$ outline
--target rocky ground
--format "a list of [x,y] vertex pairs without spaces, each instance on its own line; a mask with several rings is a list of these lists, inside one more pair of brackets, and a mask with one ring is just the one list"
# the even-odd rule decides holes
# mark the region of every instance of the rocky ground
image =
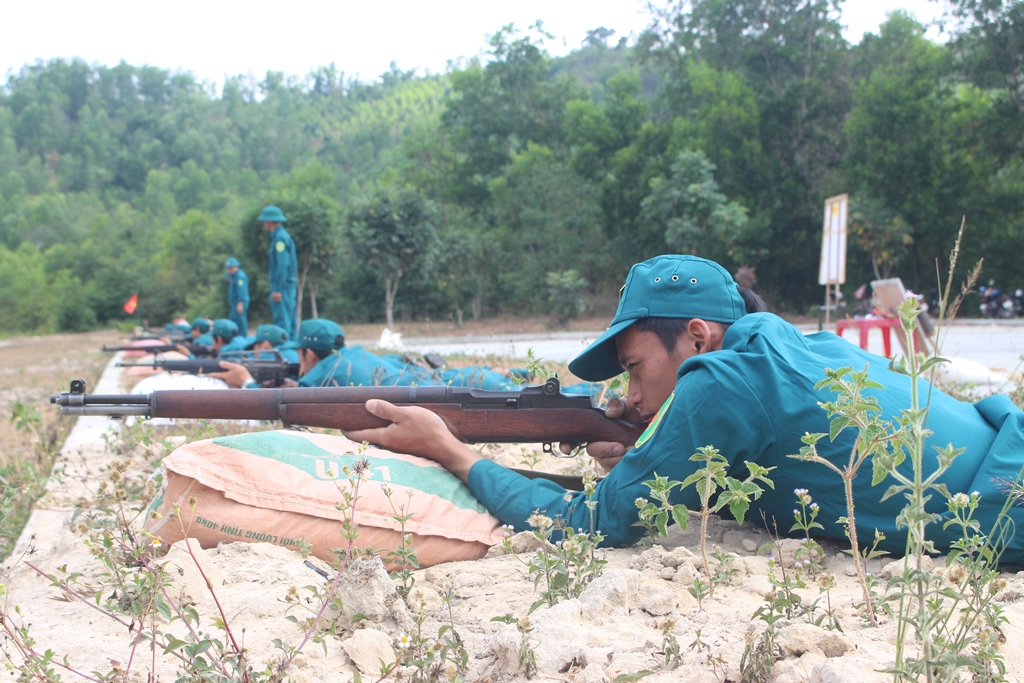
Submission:
[[[739,681],[759,642],[767,664],[749,680],[851,682],[890,680],[900,631],[878,599],[879,625],[869,624],[853,562],[838,544],[827,544],[818,568],[797,567],[799,540],[774,541],[753,525],[712,518],[709,530],[712,572],[722,577],[709,594],[695,597],[695,579],[709,584],[699,553],[699,524],[674,530],[658,544],[596,551],[607,562],[602,573],[576,596],[531,610],[546,583],[536,584],[527,567],[540,544],[530,532],[511,537],[512,555],[498,545],[482,560],[437,565],[392,579],[377,560],[357,561],[345,572],[322,622],[329,631],[319,642],[307,642],[283,673],[291,681],[378,680],[382,664],[402,661],[390,678],[481,681]],[[37,653],[53,651],[61,681],[102,679],[146,682],[155,669],[159,681],[184,677],[181,662],[139,640],[136,622],[108,618],[96,605],[117,593],[105,585],[109,569],[85,543],[95,532],[86,532],[74,512],[94,499],[119,457],[104,449],[102,420],[92,429],[73,433],[65,448],[46,502],[35,512],[16,550],[3,566],[3,654],[18,667],[24,660],[9,635],[27,632]],[[168,570],[168,594],[174,603],[193,606],[199,621],[195,636],[188,636],[180,621],[159,627],[183,640],[228,640],[218,620],[225,619],[239,646],[244,648],[255,675],[287,657],[284,649],[302,643],[301,622],[312,615],[336,573],[327,565],[291,550],[267,544],[233,543],[205,550],[181,545],[154,551]],[[1016,644],[1024,641],[1024,573],[1003,575],[992,588],[1005,621],[997,631],[980,630],[996,639],[1009,681],[1024,680],[1024,659]],[[81,600],[59,590],[49,578],[78,572],[87,599]],[[868,566],[880,592],[901,563],[879,558]],[[508,446],[491,454],[508,465],[521,466],[531,451]],[[909,657],[917,654],[912,630],[902,636]],[[958,578],[951,573],[938,579],[951,586]],[[558,461],[554,467],[573,468],[573,461]],[[131,467],[144,468],[149,460],[141,458]],[[430,656],[439,662],[435,669],[424,663]]]

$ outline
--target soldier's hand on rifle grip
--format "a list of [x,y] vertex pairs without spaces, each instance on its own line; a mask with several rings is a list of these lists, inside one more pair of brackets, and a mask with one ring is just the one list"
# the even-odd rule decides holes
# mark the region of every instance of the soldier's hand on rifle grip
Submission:
[[[590,442],[587,446],[587,452],[605,471],[610,471],[622,458],[629,449],[626,445],[614,442]],[[630,410],[628,405],[620,399],[612,398],[604,410],[607,418],[616,419],[626,417]],[[559,445],[560,450],[567,455],[571,454],[579,445],[564,442]]]
[[220,365],[225,370],[222,372],[208,373],[208,376],[222,380],[233,388],[241,388],[254,381],[252,376],[248,370],[242,365],[221,360]]

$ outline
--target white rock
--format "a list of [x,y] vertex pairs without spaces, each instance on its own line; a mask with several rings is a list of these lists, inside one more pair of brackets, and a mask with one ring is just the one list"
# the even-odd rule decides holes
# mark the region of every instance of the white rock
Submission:
[[359,629],[350,638],[342,642],[342,647],[359,671],[365,675],[379,675],[382,665],[389,665],[397,660],[389,636],[382,632],[374,629]]
[[339,582],[338,595],[342,600],[342,613],[350,621],[355,614],[362,614],[369,623],[380,623],[388,616],[391,606],[398,596],[396,588],[379,558],[374,558],[370,560],[358,559],[354,561]]
[[602,667],[595,663],[590,663],[573,677],[573,683],[605,683],[609,680]]
[[417,585],[413,587],[407,596],[406,603],[408,607],[414,614],[418,614],[421,609],[428,613],[441,608],[444,603],[441,595],[435,590],[429,587]]
[[169,594],[185,605],[201,604],[212,599],[207,580],[216,592],[216,588],[223,585],[224,580],[220,571],[200,546],[196,539],[191,539],[189,545],[193,551],[190,556],[184,540],[175,543],[161,562],[165,571],[171,582],[167,589]]
[[[905,566],[916,567],[916,561],[912,558],[903,558],[889,562],[883,567],[878,576],[883,579],[888,579],[903,573]],[[922,559],[921,566],[924,571],[932,571],[934,564],[932,557],[925,555]]]
[[812,683],[888,683],[893,679],[877,671],[878,667],[877,663],[865,658],[848,656],[828,659],[814,668],[810,679]]
[[648,596],[644,599],[642,607],[643,611],[653,616],[664,616],[669,614],[676,610],[679,606],[679,599],[676,593],[669,590],[648,590]]
[[799,657],[809,652],[821,653],[818,643],[825,635],[822,629],[811,624],[797,622],[784,627],[781,631],[777,642],[789,656]]
[[588,585],[581,594],[579,600],[582,606],[583,613],[589,621],[603,623],[614,608],[622,608],[627,611],[639,607],[641,599],[641,572],[630,569],[625,570],[607,571]]

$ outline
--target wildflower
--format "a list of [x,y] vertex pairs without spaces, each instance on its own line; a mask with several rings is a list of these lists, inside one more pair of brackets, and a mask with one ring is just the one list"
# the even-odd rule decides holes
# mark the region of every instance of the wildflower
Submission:
[[116,488],[115,491],[115,497],[119,500],[124,500],[128,497],[127,491],[123,488]]
[[158,538],[155,537],[150,540],[150,545],[154,547],[154,548],[158,548],[162,545],[162,541]]
[[836,586],[836,576],[830,572],[824,572],[818,576],[817,581],[820,592],[828,591]]
[[117,483],[121,481],[122,477],[121,472],[115,469],[116,470],[111,471],[108,477],[111,482]]
[[948,568],[945,575],[947,582],[954,585],[959,585],[967,576],[967,572],[966,568],[959,564],[957,564]]
[[990,583],[989,588],[990,593],[994,595],[1005,589],[1008,585],[1008,579],[1000,577],[995,579]]
[[572,502],[573,496],[571,492],[567,491],[564,495],[563,498],[564,502],[568,504]]
[[553,526],[553,519],[536,511],[528,517],[527,522],[530,526],[542,532],[545,532]]
[[800,497],[807,494],[809,490],[802,488],[798,488],[794,490],[794,494],[798,497]]
[[412,643],[412,638],[409,634],[401,633],[398,638],[398,644],[397,644],[400,649],[407,649],[411,647]]
[[75,528],[76,532],[80,534],[84,534],[89,531],[89,527],[87,523],[83,520],[79,520],[76,524]]

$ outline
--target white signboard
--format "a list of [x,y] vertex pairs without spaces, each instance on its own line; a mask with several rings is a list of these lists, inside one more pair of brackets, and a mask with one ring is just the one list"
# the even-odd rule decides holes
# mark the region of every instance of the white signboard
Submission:
[[843,194],[826,199],[825,205],[819,279],[821,285],[841,284],[845,283],[846,250],[847,242],[847,220],[848,194]]

